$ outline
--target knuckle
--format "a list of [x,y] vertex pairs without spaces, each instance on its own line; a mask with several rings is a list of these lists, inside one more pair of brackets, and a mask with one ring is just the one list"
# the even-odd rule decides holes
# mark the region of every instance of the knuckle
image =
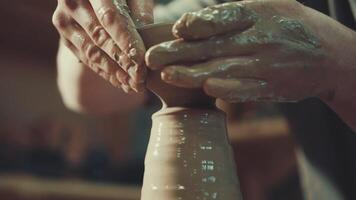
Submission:
[[94,42],[97,46],[102,47],[108,42],[110,37],[109,36],[106,32],[102,26],[95,24],[91,24],[88,29],[89,31],[90,36]]
[[88,21],[88,22],[84,24],[84,28],[89,34],[91,38],[96,39],[98,38],[99,34],[98,34],[101,28],[101,27],[92,20]]
[[94,21],[95,20],[89,20],[84,23],[83,24],[83,28],[91,34],[95,34],[94,33],[98,26]]
[[100,50],[97,46],[90,44],[88,44],[84,49],[86,57],[90,60],[91,63],[95,63],[99,64],[102,59],[102,54]]
[[88,44],[89,46],[89,42],[87,38],[80,32],[74,32],[71,36],[71,41],[77,48],[81,50],[85,50],[87,46]]
[[117,11],[111,8],[105,7],[102,7],[97,10],[99,21],[101,22],[103,26],[108,27],[106,26],[110,26],[114,24],[117,12]]
[[105,72],[110,74],[114,73],[115,69],[114,71],[114,66],[112,65],[111,64],[108,59],[104,58],[106,59],[102,59],[101,62],[101,67]]
[[67,39],[63,39],[62,41],[65,46],[72,50],[74,48],[72,43],[68,40]]
[[64,14],[58,11],[57,11],[53,14],[52,18],[52,22],[55,27],[59,30],[62,30],[66,28],[68,24],[68,20],[66,18]]
[[122,53],[122,51],[121,50],[113,39],[108,39],[105,44],[108,50],[108,54],[114,59],[112,60],[119,61],[120,61],[120,56]]

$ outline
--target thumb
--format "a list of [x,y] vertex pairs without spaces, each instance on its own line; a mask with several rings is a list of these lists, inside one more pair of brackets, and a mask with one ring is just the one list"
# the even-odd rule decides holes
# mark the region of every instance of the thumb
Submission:
[[250,1],[244,1],[240,2],[235,2],[220,4],[208,7],[204,9],[194,12],[189,12],[184,14],[174,25],[173,30],[174,35],[178,38],[183,38],[187,40],[205,39],[217,35],[235,30],[238,31],[243,31],[249,28],[255,23],[256,19],[256,14],[249,8],[253,3]]
[[271,97],[272,93],[267,89],[267,84],[265,81],[252,79],[227,79],[209,78],[204,84],[204,91],[210,96],[224,100],[230,103],[246,102],[251,101],[260,101],[266,98]]
[[130,13],[131,17],[133,20],[136,26],[137,27],[138,27],[153,23],[154,21],[153,12],[154,4],[154,0],[127,0],[128,7],[129,7],[131,12]]

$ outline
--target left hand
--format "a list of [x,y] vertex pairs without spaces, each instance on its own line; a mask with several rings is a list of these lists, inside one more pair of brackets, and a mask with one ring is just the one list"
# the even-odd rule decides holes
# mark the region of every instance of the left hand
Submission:
[[144,64],[143,66],[146,49],[136,27],[153,22],[153,0],[58,0],[58,4],[52,18],[53,22],[61,37],[61,43],[71,50],[72,52],[84,66],[91,70],[117,88],[121,88],[126,92],[134,91],[139,92],[144,91],[144,84],[146,77],[146,68]]
[[162,69],[162,79],[167,83],[181,87],[192,88],[203,88],[208,95],[231,102],[262,101],[295,102],[310,97],[318,97],[329,93],[333,86],[332,75],[326,63],[333,63],[325,40],[317,30],[317,25],[321,23],[334,25],[329,18],[316,11],[306,7],[294,0],[267,0],[263,1],[246,1],[227,3],[210,7],[197,12],[193,12],[183,15],[173,28],[173,32],[178,39],[160,44],[153,47],[146,53],[146,60],[148,67],[154,70]]

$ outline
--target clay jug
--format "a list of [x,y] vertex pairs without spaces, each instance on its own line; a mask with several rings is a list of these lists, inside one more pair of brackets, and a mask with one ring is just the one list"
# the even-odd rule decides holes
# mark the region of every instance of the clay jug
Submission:
[[[153,122],[150,139],[145,160],[145,169],[141,200],[241,200],[242,198],[239,187],[233,153],[228,140],[226,126],[225,115],[215,107],[215,100],[208,97],[200,90],[178,88],[167,84],[161,81],[161,75],[159,71],[150,71],[148,76],[147,87],[161,99],[163,105],[161,110],[156,113],[152,117]],[[139,30],[147,48],[162,42],[174,39],[171,29],[172,25],[168,24],[158,24],[145,27]]]

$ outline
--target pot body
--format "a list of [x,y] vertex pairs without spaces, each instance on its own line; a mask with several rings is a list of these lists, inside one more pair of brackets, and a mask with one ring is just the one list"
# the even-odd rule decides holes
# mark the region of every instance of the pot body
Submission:
[[146,155],[144,180],[141,200],[238,200],[242,199],[239,188],[239,184],[236,173],[236,169],[232,150],[228,141],[225,119],[225,115],[221,111],[213,110],[195,109],[176,107],[164,108],[152,116],[153,123],[150,140]]

